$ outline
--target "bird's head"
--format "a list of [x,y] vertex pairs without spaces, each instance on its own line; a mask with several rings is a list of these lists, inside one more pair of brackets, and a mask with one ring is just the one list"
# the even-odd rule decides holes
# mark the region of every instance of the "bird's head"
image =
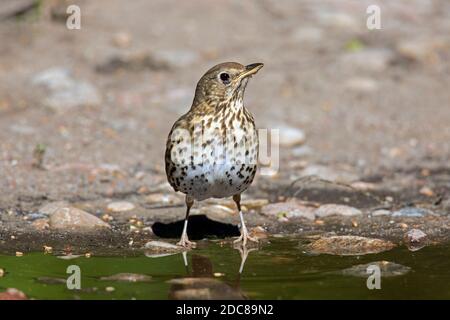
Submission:
[[233,101],[242,101],[245,89],[249,78],[256,73],[263,67],[263,63],[256,63],[245,66],[241,64],[233,62],[226,62],[215,66],[206,72],[198,82],[193,105],[205,103],[211,106],[216,106]]

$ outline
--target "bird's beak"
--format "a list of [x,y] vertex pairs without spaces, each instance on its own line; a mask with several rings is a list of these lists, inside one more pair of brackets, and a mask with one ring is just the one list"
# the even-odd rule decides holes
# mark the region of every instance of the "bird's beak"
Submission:
[[257,73],[264,65],[263,63],[255,63],[246,66],[244,71],[240,74],[238,78],[240,80],[247,77],[252,76],[252,75]]

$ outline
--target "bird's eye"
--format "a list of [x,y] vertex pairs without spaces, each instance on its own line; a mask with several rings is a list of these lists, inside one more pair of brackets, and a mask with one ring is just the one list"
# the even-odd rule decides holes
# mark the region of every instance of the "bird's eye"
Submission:
[[231,82],[230,79],[230,75],[228,73],[224,72],[222,73],[220,73],[219,77],[222,82],[227,85],[228,84]]

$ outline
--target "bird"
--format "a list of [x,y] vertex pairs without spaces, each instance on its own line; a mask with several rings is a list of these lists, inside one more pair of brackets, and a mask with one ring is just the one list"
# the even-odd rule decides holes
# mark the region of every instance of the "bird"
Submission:
[[233,242],[246,246],[249,241],[258,242],[255,238],[251,237],[246,226],[241,206],[241,195],[253,182],[257,169],[259,141],[258,134],[253,116],[244,106],[244,93],[249,80],[254,75],[263,67],[264,63],[256,63],[245,65],[235,62],[225,62],[214,66],[201,77],[197,84],[193,101],[190,109],[173,124],[168,136],[165,155],[165,170],[168,181],[174,190],[185,194],[186,213],[181,238],[177,245],[188,248],[195,247],[195,243],[189,240],[187,233],[189,214],[194,201],[201,201],[210,198],[221,198],[232,197],[237,207],[240,219],[240,237]]

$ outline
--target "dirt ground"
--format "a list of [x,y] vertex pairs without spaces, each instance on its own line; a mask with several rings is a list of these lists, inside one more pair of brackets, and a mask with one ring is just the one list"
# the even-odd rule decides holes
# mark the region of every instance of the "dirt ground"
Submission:
[[[75,1],[81,8],[81,30],[67,30],[64,1],[48,0],[24,14],[13,14],[0,4],[0,10],[12,15],[0,21],[0,226],[3,247],[37,248],[50,239],[70,239],[68,234],[56,235],[52,230],[36,231],[32,215],[48,202],[65,201],[100,217],[105,214],[108,203],[119,200],[134,203],[136,210],[114,215],[112,236],[102,235],[113,243],[129,243],[129,219],[141,219],[146,227],[156,222],[171,223],[182,219],[184,211],[180,204],[168,205],[150,197],[156,194],[173,195],[165,180],[163,155],[167,135],[174,121],[190,107],[196,83],[205,71],[219,62],[236,61],[244,64],[262,62],[266,65],[247,87],[245,102],[260,128],[287,130],[292,127],[301,130],[307,139],[301,146],[282,145],[280,169],[275,176],[258,176],[247,193],[249,199],[266,199],[274,203],[292,197],[317,204],[341,203],[362,209],[364,213],[360,218],[327,218],[324,222],[271,218],[261,215],[258,208],[248,214],[250,226],[263,225],[271,233],[325,232],[348,233],[402,239],[405,229],[416,225],[437,241],[448,241],[450,204],[450,2],[446,0],[378,1],[343,0],[339,1],[231,1],[158,1],[137,0],[126,2],[117,0]],[[429,217],[415,218],[368,217],[373,209],[383,207],[393,211],[405,206],[425,208],[435,213]],[[372,3],[381,7],[381,30],[368,30],[366,9]],[[335,183],[315,181],[300,184],[296,180],[311,174]],[[211,219],[228,223],[237,223],[236,214],[215,216]],[[10,235],[24,234],[22,245],[10,245]],[[139,235],[141,243],[155,235],[150,231]],[[29,239],[30,234],[36,234],[35,243]]]

